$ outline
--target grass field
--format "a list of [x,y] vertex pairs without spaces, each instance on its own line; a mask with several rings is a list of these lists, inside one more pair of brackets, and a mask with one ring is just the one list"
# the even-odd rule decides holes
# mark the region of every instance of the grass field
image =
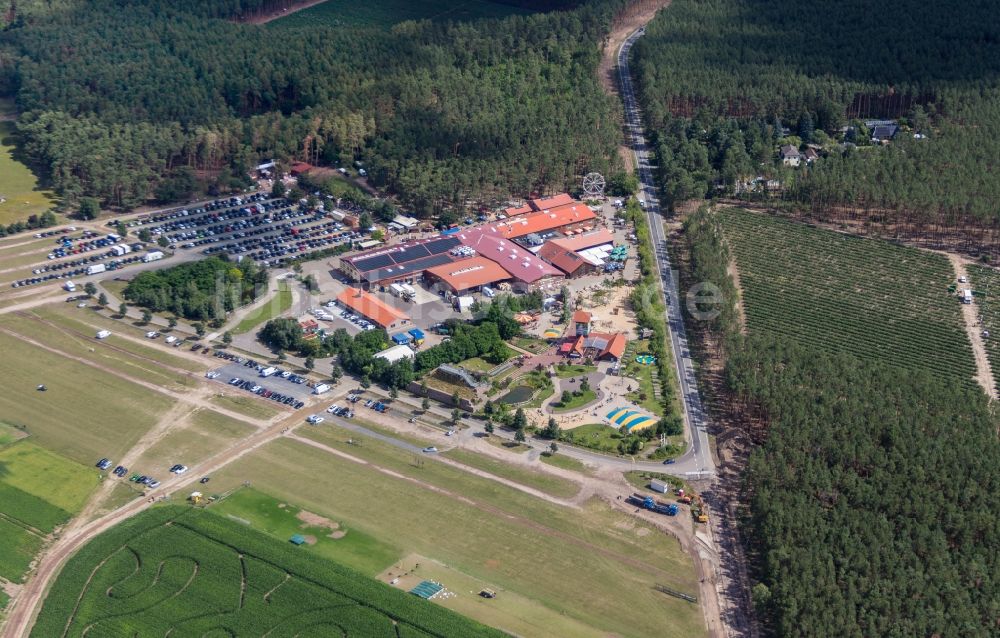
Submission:
[[80,509],[97,483],[97,471],[50,452],[28,440],[23,439],[0,448],[0,577],[15,582],[21,582],[29,564],[44,542],[44,536],[69,519],[71,515]]
[[735,209],[723,209],[718,214],[737,263],[749,331],[764,333],[834,353],[848,352],[857,356],[920,369],[973,386],[974,362],[956,297],[947,291],[955,276],[946,257],[873,239],[864,239]]
[[361,531],[349,528],[319,513],[307,511],[292,504],[283,502],[269,495],[250,488],[242,488],[211,506],[213,512],[247,524],[284,542],[296,533],[307,537],[307,544],[302,548],[320,556],[334,560],[373,577],[401,557],[400,551],[377,540],[372,536]]
[[459,366],[471,372],[487,372],[491,370],[496,366],[478,357],[474,357],[461,362]]
[[[278,411],[272,408],[262,401],[256,400],[247,396],[225,394],[227,395],[214,395],[210,400],[221,407],[247,416],[253,418],[264,419],[268,419],[278,414]],[[225,391],[220,386],[220,392]]]
[[199,408],[174,423],[168,433],[145,451],[137,461],[134,469],[143,473],[151,473],[158,477],[167,475],[168,468],[177,463],[193,465],[226,448],[237,440],[246,436],[253,432],[254,428],[227,416]]
[[[173,402],[169,398],[100,370],[40,349],[0,332],[0,349],[7,361],[18,362],[5,368],[5,392],[0,393],[0,413],[8,423],[24,426],[38,444],[86,465],[94,464],[98,458],[121,456],[154,422],[158,415],[166,411]],[[48,392],[37,392],[34,387],[43,381],[48,387]],[[4,324],[6,317],[0,323],[1,328]]]
[[23,440],[0,450],[0,481],[24,491],[46,501],[59,508],[72,513],[79,510],[98,483],[96,468],[73,461],[43,448],[28,440]]
[[513,337],[512,344],[535,354],[539,354],[549,349],[552,345],[547,341],[542,339],[531,337],[521,336]]
[[0,421],[0,447],[5,446],[28,435],[25,432],[7,423]]
[[0,223],[5,224],[25,219],[32,214],[39,214],[53,207],[54,203],[53,194],[39,189],[38,178],[29,168],[14,158],[15,146],[14,131],[14,122],[0,121],[0,198],[5,200],[0,206]]
[[500,636],[499,632],[477,624],[440,607],[366,577],[353,570],[207,511],[180,507],[163,507],[145,512],[93,540],[67,563],[45,602],[31,635],[40,637],[93,635],[266,636]]
[[276,318],[291,308],[292,302],[292,293],[289,283],[282,279],[278,284],[278,289],[273,298],[263,305],[251,312],[232,330],[232,334],[243,334],[249,332],[269,320]]
[[460,449],[453,449],[443,453],[444,456],[469,466],[561,498],[570,498],[579,492],[580,486],[574,482],[558,476],[512,464],[478,453]]
[[577,459],[557,453],[553,454],[549,452],[546,452],[541,454],[541,462],[563,469],[589,474],[586,465]]
[[592,423],[563,431],[563,441],[571,444],[604,452],[617,453],[617,447],[621,437],[620,433],[610,426],[598,423]]
[[[159,386],[175,390],[182,390],[193,386],[197,382],[185,374],[176,372],[160,365],[159,354],[154,358],[138,354],[134,356],[128,353],[145,348],[120,337],[113,336],[99,342],[93,336],[96,330],[80,334],[46,325],[29,316],[21,316],[8,314],[0,318],[0,327],[7,327],[20,334],[57,349],[70,355],[86,359],[101,367],[121,373],[133,378],[153,383]],[[45,377],[41,377],[40,382],[44,381]]]
[[[363,465],[289,439],[276,440],[215,474],[212,486],[221,491],[250,480],[255,488],[315,512],[322,512],[352,529],[358,529],[402,551],[430,557],[483,582],[537,601],[557,619],[567,616],[591,627],[621,636],[687,637],[706,634],[698,607],[663,595],[652,589],[656,583],[694,594],[698,586],[691,563],[673,539],[595,500],[578,509],[557,506],[442,463],[433,462],[368,437],[351,436],[362,444],[348,445],[344,436],[322,428],[309,431],[309,436],[337,450],[366,461]],[[628,605],[621,604],[623,592],[628,592]]]
[[570,378],[584,375],[596,371],[596,366],[579,364],[559,364],[555,369],[557,378]]
[[550,404],[554,413],[558,413],[576,410],[589,403],[597,399],[597,392],[592,389],[588,389],[581,391],[579,395],[573,394],[568,402],[564,403],[560,400],[554,403]]
[[515,14],[526,14],[530,12],[519,8],[484,0],[383,0],[379,2],[359,3],[348,0],[328,0],[323,3],[272,22],[274,27],[313,26],[317,24],[328,26],[359,26],[387,28],[399,22],[410,20],[443,20],[463,21],[487,18],[500,18]]

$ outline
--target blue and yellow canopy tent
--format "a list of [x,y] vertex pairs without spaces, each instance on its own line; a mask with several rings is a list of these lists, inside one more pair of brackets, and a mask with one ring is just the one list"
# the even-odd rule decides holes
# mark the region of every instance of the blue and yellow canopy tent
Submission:
[[626,432],[633,432],[656,426],[658,418],[629,408],[617,408],[606,414],[606,419],[610,421],[612,425],[618,428],[624,428]]

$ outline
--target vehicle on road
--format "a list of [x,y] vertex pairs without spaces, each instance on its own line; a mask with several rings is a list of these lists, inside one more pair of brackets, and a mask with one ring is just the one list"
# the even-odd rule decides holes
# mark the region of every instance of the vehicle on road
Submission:
[[434,446],[429,446],[422,449],[422,452],[427,453],[434,453],[438,452],[438,449]]

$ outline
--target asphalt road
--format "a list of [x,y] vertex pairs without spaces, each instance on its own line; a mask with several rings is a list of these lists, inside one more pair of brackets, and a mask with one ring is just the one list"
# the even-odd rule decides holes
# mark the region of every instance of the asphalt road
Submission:
[[689,433],[690,446],[688,451],[678,459],[671,473],[695,474],[705,479],[715,473],[714,460],[711,455],[706,425],[706,417],[699,394],[686,333],[676,274],[671,266],[663,222],[651,165],[652,154],[643,135],[641,114],[635,96],[629,68],[629,53],[633,44],[646,32],[643,27],[631,34],[622,45],[618,53],[619,80],[625,109],[627,141],[634,154],[640,186],[640,199],[645,202],[645,209],[653,243],[657,254],[657,269],[662,280],[667,322],[685,410],[685,420]]

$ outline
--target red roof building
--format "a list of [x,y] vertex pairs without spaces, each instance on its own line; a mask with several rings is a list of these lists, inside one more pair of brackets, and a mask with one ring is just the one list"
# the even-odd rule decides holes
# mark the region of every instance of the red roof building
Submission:
[[512,275],[497,263],[483,256],[476,256],[469,258],[427,269],[424,274],[434,280],[440,281],[450,288],[453,293],[457,294],[484,286],[511,279]]
[[403,326],[411,322],[409,317],[405,314],[388,305],[370,293],[354,288],[348,287],[338,296],[337,301],[346,307],[369,319],[379,326],[388,330]]
[[564,248],[551,241],[545,243],[537,253],[539,257],[564,272],[566,276],[571,278],[591,273],[595,270],[595,266],[591,263],[573,251]]
[[562,272],[523,248],[501,237],[488,226],[464,229],[454,236],[465,246],[474,250],[479,255],[497,263],[510,274],[515,283],[520,283],[534,287],[546,284],[553,279],[563,278]]
[[299,161],[292,164],[290,171],[293,176],[297,176],[305,173],[315,168],[309,163]]
[[625,333],[592,333],[588,335],[581,335],[573,339],[569,339],[562,344],[559,349],[560,353],[573,358],[590,358],[594,360],[608,360],[619,361],[624,355],[627,341]]
[[594,231],[587,232],[570,237],[554,239],[549,242],[570,251],[574,252],[597,246],[614,243],[614,237],[613,233],[606,229],[602,228]]
[[596,218],[596,214],[586,205],[581,202],[574,202],[562,206],[517,216],[497,222],[489,227],[502,237],[509,239],[513,239],[535,233],[542,233],[555,230],[572,230],[583,226]]

